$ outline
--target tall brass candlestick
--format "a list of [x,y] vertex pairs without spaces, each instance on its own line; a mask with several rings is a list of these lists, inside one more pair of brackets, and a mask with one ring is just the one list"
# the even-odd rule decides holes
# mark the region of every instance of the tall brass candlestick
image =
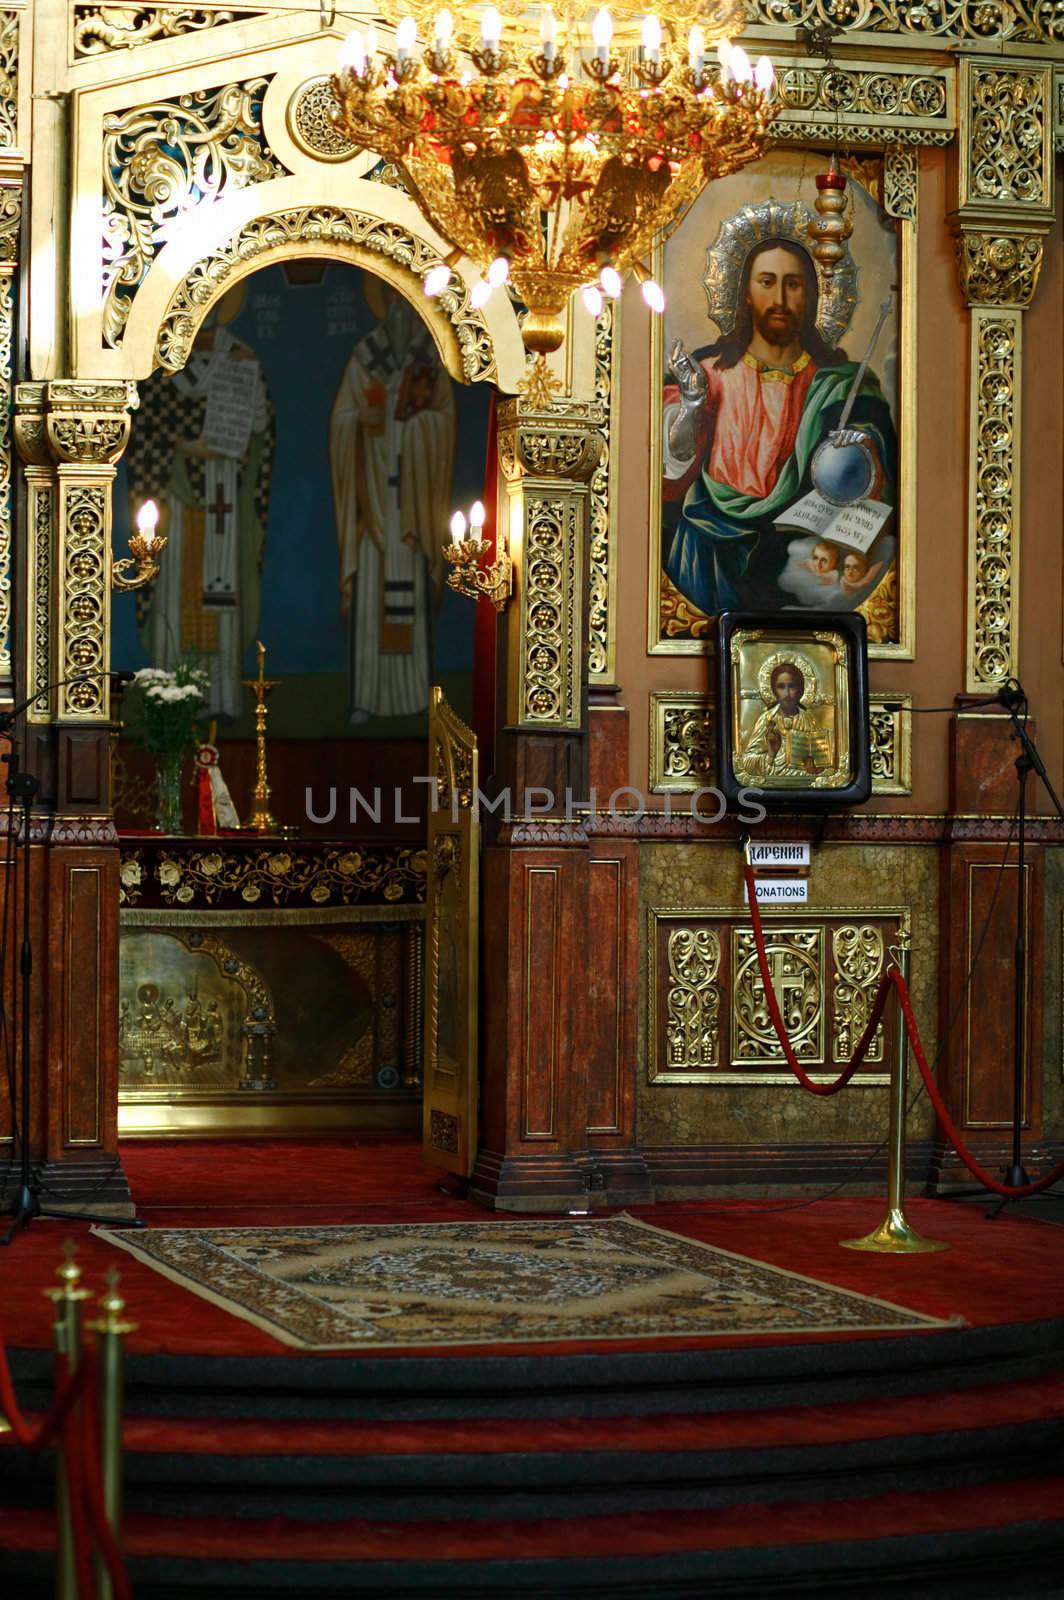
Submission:
[[266,680],[264,675],[265,647],[261,641],[256,641],[258,656],[258,677],[253,680],[243,680],[243,686],[250,688],[256,694],[256,736],[257,754],[256,777],[251,815],[245,825],[245,830],[265,834],[277,832],[277,823],[269,809],[270,789],[267,777],[266,748],[266,695],[280,680]]

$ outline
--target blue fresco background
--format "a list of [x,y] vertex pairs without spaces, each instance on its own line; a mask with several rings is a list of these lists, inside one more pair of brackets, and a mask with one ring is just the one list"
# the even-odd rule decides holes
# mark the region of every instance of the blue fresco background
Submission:
[[[338,558],[328,448],[330,410],[353,347],[377,324],[362,292],[362,269],[328,262],[319,284],[290,283],[283,266],[270,266],[248,279],[245,303],[228,327],[258,358],[274,410],[276,433],[265,552],[259,634],[267,648],[267,676],[285,681],[271,698],[271,730],[277,737],[412,737],[424,732],[426,717],[378,718],[352,729],[345,716],[346,631],[339,604]],[[472,680],[474,606],[447,588],[433,622],[433,674],[460,715],[468,719]],[[453,504],[466,510],[483,492],[491,388],[456,384],[457,436]],[[150,664],[137,633],[135,595],[115,593],[112,618],[112,662],[116,669]],[[120,463],[114,496],[114,547],[123,555],[131,528],[126,474]],[[219,732],[247,737],[253,727],[249,717]],[[250,678],[256,671],[253,646],[243,663]]]

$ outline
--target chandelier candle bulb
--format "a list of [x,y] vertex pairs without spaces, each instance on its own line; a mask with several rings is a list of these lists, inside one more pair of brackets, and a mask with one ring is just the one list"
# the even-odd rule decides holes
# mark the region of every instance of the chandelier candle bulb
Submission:
[[600,285],[603,292],[611,298],[619,298],[622,292],[623,284],[619,272],[611,265],[606,265],[600,271]]
[[405,63],[409,58],[416,43],[417,35],[415,19],[409,15],[403,17],[399,22],[396,30],[397,52],[397,60],[399,64]]
[[696,79],[700,79],[704,65],[705,43],[703,30],[697,25],[693,25],[690,31],[688,41],[688,53],[690,70]]
[[609,49],[613,34],[613,23],[608,10],[601,9],[596,13],[592,26],[592,35],[597,60],[603,67],[608,65]]
[[588,312],[596,318],[600,315],[603,307],[603,297],[601,291],[595,285],[585,285],[581,291],[583,302]]
[[543,11],[540,21],[540,31],[543,57],[549,64],[554,62],[556,51],[557,23],[553,10],[548,7]]
[[642,46],[647,59],[656,66],[660,59],[660,52],[662,33],[660,22],[656,16],[648,15],[643,20],[641,32]]
[[449,282],[451,274],[450,268],[445,263],[439,263],[427,272],[423,279],[423,291],[427,297],[434,297],[443,292]]
[[448,9],[443,9],[436,14],[434,25],[434,38],[436,47],[441,53],[446,50],[453,33],[453,18],[451,13]]
[[482,277],[474,284],[470,293],[470,304],[473,309],[480,309],[485,305],[492,292],[492,285]]
[[481,19],[481,37],[484,47],[490,52],[494,53],[498,47],[502,31],[502,21],[499,11],[493,6],[489,6],[484,12]]
[[768,93],[773,87],[775,80],[775,73],[773,65],[769,57],[762,55],[757,61],[754,71],[754,80],[758,88],[764,93]]
[[510,270],[510,264],[508,258],[504,256],[498,256],[489,266],[486,276],[487,282],[492,289],[499,288],[507,282]]
[[748,55],[741,46],[736,46],[731,49],[728,63],[730,71],[738,84],[745,84],[753,81],[753,70]]
[[340,54],[340,63],[341,67],[349,70],[361,77],[365,67],[365,44],[361,30],[353,30],[346,37],[341,47]]
[[478,500],[474,502],[469,514],[469,527],[471,535],[478,540],[482,540],[482,532],[486,519],[486,512],[483,503]]
[[157,526],[159,521],[159,509],[155,502],[149,499],[142,504],[137,513],[137,529],[149,548],[154,544]]
[[459,510],[454,513],[450,522],[451,544],[460,544],[465,536],[467,524],[464,513]]
[[654,279],[650,278],[643,282],[641,289],[643,299],[651,311],[660,314],[664,312],[665,306],[665,298],[663,290]]

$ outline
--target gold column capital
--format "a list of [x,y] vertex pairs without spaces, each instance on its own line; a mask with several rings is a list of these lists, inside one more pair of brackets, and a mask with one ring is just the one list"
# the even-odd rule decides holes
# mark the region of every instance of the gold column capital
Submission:
[[132,411],[139,405],[136,384],[130,380],[102,381],[64,379],[51,381],[45,386],[47,403],[46,432],[50,453],[59,466],[75,466],[93,469],[113,467],[121,457],[129,438]]
[[537,410],[519,397],[502,402],[499,408],[499,459],[501,468],[508,481],[515,482],[522,476],[550,479],[562,479],[581,484],[587,483],[593,474],[602,452],[602,430],[605,420],[604,408],[597,402],[566,401]]
[[961,290],[969,306],[1010,307],[1023,310],[1030,306],[1037,286],[1044,255],[1044,229],[1036,232],[997,226],[984,228],[960,228],[956,240],[956,257]]

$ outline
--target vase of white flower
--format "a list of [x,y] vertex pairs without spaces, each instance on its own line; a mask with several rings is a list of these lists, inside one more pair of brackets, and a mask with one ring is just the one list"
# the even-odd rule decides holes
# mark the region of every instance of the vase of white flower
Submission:
[[179,833],[182,828],[182,775],[185,762],[201,741],[200,719],[207,696],[207,673],[180,661],[175,669],[145,668],[137,672],[127,702],[129,710],[129,731],[156,761],[158,781],[157,831],[168,834]]

